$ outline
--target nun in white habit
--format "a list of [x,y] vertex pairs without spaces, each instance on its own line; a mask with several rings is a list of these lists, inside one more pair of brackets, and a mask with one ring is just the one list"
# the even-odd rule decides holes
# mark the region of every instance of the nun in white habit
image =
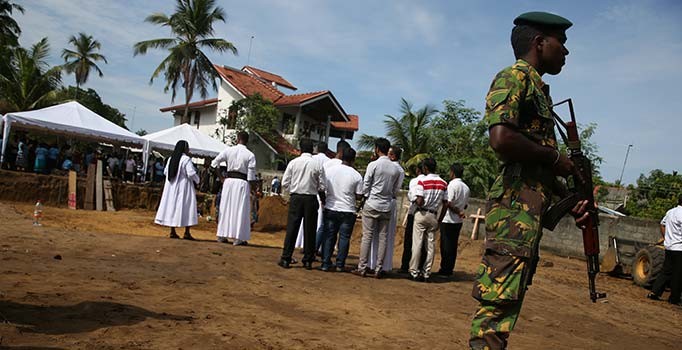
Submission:
[[200,181],[195,168],[188,154],[189,150],[188,142],[184,140],[180,140],[176,144],[175,148],[171,157],[170,157],[164,170],[164,174],[166,178],[160,204],[155,219],[155,223],[161,225],[171,227],[170,238],[180,238],[175,231],[175,227],[185,227],[184,239],[195,240],[190,234],[190,226],[197,225],[198,221],[197,214],[197,207],[195,185]]
[[251,219],[250,182],[256,181],[256,162],[255,155],[246,148],[249,138],[249,134],[245,132],[239,132],[237,136],[237,145],[225,149],[211,162],[211,167],[218,168],[221,162],[226,162],[227,177],[223,178],[222,174],[218,169],[216,173],[223,182],[223,186],[220,205],[220,213],[217,232],[218,242],[228,243],[228,238],[234,239],[233,245],[246,245],[251,233]]

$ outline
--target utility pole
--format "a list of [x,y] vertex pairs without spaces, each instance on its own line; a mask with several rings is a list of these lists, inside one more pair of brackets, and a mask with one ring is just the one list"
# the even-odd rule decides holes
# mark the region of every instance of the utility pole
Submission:
[[622,186],[623,186],[622,181],[623,176],[629,153],[631,147],[633,147],[632,143],[631,145],[630,143],[627,148],[626,154],[624,162],[620,176],[619,180],[619,184]]
[[255,39],[254,38],[253,34],[250,38],[250,42],[249,49],[247,57],[247,61],[246,65],[248,66],[249,65],[251,52],[253,39]]

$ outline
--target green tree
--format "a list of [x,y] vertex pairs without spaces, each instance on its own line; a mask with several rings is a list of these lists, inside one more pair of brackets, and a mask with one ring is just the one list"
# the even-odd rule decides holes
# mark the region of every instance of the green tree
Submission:
[[24,13],[24,7],[6,0],[0,0],[0,49],[3,49],[7,47],[13,47],[18,46],[18,40],[21,33],[21,29],[16,21],[11,17],[14,11]]
[[139,136],[144,136],[148,134],[148,132],[144,129],[140,129],[134,133],[138,135]]
[[626,207],[626,212],[633,216],[647,218],[657,220],[661,220],[667,211],[677,205],[677,198],[682,192],[682,176],[674,171],[669,174],[659,169],[650,172],[648,176],[641,174],[637,181],[637,187],[630,187],[630,192]]
[[444,100],[442,109],[433,120],[428,130],[430,134],[433,155],[439,165],[441,174],[446,174],[450,165],[456,162],[463,164],[465,169],[463,178],[470,188],[473,196],[478,197],[483,197],[497,175],[499,163],[488,143],[487,126],[481,117],[481,113],[473,108],[467,108],[464,100]]
[[278,121],[281,117],[281,113],[272,102],[263,98],[260,94],[257,93],[237,101],[233,101],[230,107],[230,112],[236,113],[236,130],[242,131],[256,132],[262,134],[267,134],[273,132]]
[[[425,157],[430,151],[430,138],[429,133],[424,131],[430,126],[431,119],[438,111],[432,105],[427,105],[415,111],[412,104],[403,98],[400,107],[401,117],[396,117],[389,115],[385,115],[384,123],[387,137],[393,146],[399,147],[403,149],[403,158],[408,167],[419,159]],[[364,134],[360,136],[358,144],[363,149],[373,148],[376,137]]]
[[50,104],[61,84],[61,66],[50,67],[46,60],[49,54],[49,45],[47,38],[43,38],[29,49],[18,47],[11,50],[10,56],[0,61],[0,96],[1,104],[5,110],[0,112],[4,113],[18,111],[30,110],[46,106]]
[[101,44],[91,36],[82,32],[75,36],[71,36],[69,40],[69,44],[73,45],[73,49],[63,49],[61,57],[65,60],[64,69],[68,74],[75,73],[76,87],[76,91],[75,99],[78,100],[78,94],[80,86],[85,84],[88,80],[90,71],[94,70],[98,73],[99,77],[103,77],[103,73],[96,63],[98,61],[103,61],[105,64],[108,63],[105,57],[96,51],[101,50]]
[[144,21],[170,28],[173,37],[148,40],[139,42],[134,45],[134,55],[146,54],[149,49],[162,49],[167,50],[168,54],[154,71],[150,79],[150,85],[156,77],[163,73],[166,81],[164,92],[172,91],[172,100],[174,101],[178,87],[182,86],[185,90],[185,109],[180,123],[189,123],[189,104],[197,88],[201,97],[206,99],[209,83],[217,91],[216,80],[219,76],[213,65],[202,50],[209,49],[218,52],[230,52],[236,55],[238,49],[231,43],[221,38],[213,38],[214,30],[213,24],[217,21],[225,22],[226,15],[222,8],[215,6],[215,0],[176,0],[175,12],[170,16],[160,13],[153,14],[147,17]]
[[[593,182],[596,184],[605,184],[601,178],[600,167],[603,162],[603,158],[598,154],[599,150],[598,145],[591,140],[592,137],[596,131],[597,125],[596,123],[590,123],[586,125],[580,124],[578,126],[579,135],[581,143],[581,149],[583,153],[591,162],[592,166]],[[561,152],[566,152],[566,145],[561,141],[559,148]]]
[[79,95],[80,97],[78,102],[89,109],[108,120],[117,125],[127,129],[125,114],[122,113],[117,109],[103,102],[101,98],[95,90],[88,88],[90,89],[85,90],[78,88],[78,92],[76,91],[77,87],[71,86],[67,87],[69,88],[63,87],[57,91],[53,100],[53,104],[57,104],[70,101],[74,95]]

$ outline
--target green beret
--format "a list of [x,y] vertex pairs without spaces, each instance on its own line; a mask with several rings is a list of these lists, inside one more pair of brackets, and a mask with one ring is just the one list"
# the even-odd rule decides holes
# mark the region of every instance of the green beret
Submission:
[[513,23],[516,25],[537,25],[545,27],[555,28],[565,30],[571,27],[573,23],[567,19],[563,17],[553,14],[545,12],[528,12],[522,14],[515,18]]

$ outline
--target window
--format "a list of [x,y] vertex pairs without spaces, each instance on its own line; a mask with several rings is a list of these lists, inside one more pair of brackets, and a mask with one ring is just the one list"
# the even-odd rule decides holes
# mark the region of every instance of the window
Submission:
[[294,116],[290,114],[284,113],[282,119],[281,129],[284,134],[294,134],[295,122],[295,118]]
[[200,123],[200,111],[195,111],[194,123],[198,130]]

